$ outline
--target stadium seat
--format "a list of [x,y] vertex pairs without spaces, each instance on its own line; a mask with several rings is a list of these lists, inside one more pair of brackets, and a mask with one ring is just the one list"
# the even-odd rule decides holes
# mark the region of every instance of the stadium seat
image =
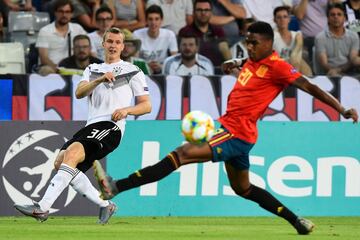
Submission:
[[312,63],[313,67],[312,65],[314,75],[318,75],[322,74],[322,70],[320,65],[317,59],[316,55],[316,51],[315,46],[313,46],[312,51],[313,52],[312,57]]
[[37,34],[42,27],[50,23],[50,18],[48,12],[24,12],[22,11],[18,12],[10,11],[8,18],[8,29],[9,37],[11,42],[18,42],[22,43],[27,53],[31,44],[36,42]]
[[0,43],[0,74],[6,74],[10,73],[15,74],[25,74],[25,58],[23,45],[20,43]]
[[33,66],[37,66],[37,61],[38,55],[33,53],[38,53],[34,46],[39,32],[42,27],[50,23],[50,18],[49,13],[45,12],[25,12],[21,11],[19,12],[10,11],[8,18],[8,33],[10,42],[20,42],[23,46],[25,53],[25,57],[27,69],[27,72],[32,72]]

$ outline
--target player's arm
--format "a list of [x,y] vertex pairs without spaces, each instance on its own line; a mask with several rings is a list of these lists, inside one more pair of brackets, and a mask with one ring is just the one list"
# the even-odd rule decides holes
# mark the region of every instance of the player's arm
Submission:
[[115,79],[112,73],[113,72],[108,72],[106,73],[100,77],[92,81],[82,81],[79,83],[75,92],[76,98],[79,99],[87,96],[91,94],[94,89],[101,83],[106,82],[112,83]]
[[348,109],[345,109],[335,97],[319,88],[317,85],[311,83],[305,76],[301,76],[293,82],[293,85],[298,88],[308,93],[323,102],[330,106],[339,112],[344,118],[348,119],[352,118],[354,123],[358,122],[358,114],[356,110],[352,108]]
[[125,118],[129,115],[136,115],[136,116],[145,114],[151,112],[152,107],[149,95],[142,95],[136,97],[136,103],[134,106],[130,106],[128,107],[115,110],[113,114],[112,115],[112,120],[114,121],[118,121]]

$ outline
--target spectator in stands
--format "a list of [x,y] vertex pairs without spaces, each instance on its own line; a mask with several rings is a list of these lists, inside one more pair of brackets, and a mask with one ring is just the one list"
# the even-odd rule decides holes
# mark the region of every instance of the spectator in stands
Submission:
[[135,39],[132,34],[130,30],[126,29],[122,29],[122,33],[123,32],[125,36],[124,41],[124,48],[122,52],[121,53],[121,59],[125,61],[129,62],[135,65],[140,68],[143,72],[144,74],[149,75],[151,74],[151,70],[145,60],[137,57],[135,57],[140,49],[141,45],[141,40],[139,39]]
[[87,32],[91,32],[97,29],[95,17],[96,10],[100,8],[101,0],[71,0],[73,7],[73,17],[72,15],[73,22],[79,23]]
[[86,34],[85,30],[78,24],[74,23],[70,23],[71,18],[73,10],[71,2],[68,0],[57,0],[54,5],[55,15],[55,21],[51,23],[40,29],[36,43],[36,47],[38,48],[41,66],[39,70],[39,74],[47,74],[56,72],[57,64],[64,58],[72,55],[72,46],[71,48],[72,39],[77,35],[82,34]]
[[129,29],[131,31],[145,27],[145,19],[144,4],[143,0],[106,0],[105,3],[113,10],[113,14],[115,17],[115,21],[114,26],[122,29],[123,28]]
[[32,2],[31,0],[1,0],[4,4],[5,9],[6,7],[7,12],[12,11],[33,11],[37,10],[33,7]]
[[327,21],[326,12],[326,8],[328,3],[336,2],[334,0],[293,0],[293,9],[294,13],[298,20],[301,32],[302,32],[304,41],[305,58],[311,67],[313,56],[313,49],[315,36],[326,28]]
[[103,42],[103,34],[104,34],[106,30],[110,29],[113,25],[114,21],[113,13],[111,9],[106,6],[102,6],[96,11],[95,15],[97,30],[93,32],[88,34],[89,37],[91,42],[91,47],[92,47],[91,51],[93,56],[98,58],[102,60],[106,60],[104,58],[104,48],[102,44]]
[[237,22],[239,26],[239,31],[240,41],[239,41],[232,46],[231,49],[230,48],[232,58],[248,58],[248,54],[245,42],[247,30],[250,25],[255,22],[255,19],[251,18],[248,18],[241,21],[237,21]]
[[32,0],[0,0],[0,10],[3,16],[4,26],[7,26],[7,21],[9,12],[12,11],[35,11],[35,9],[32,4]]
[[273,20],[273,10],[277,7],[283,5],[282,1],[280,0],[265,0],[267,1],[261,0],[244,0],[244,5],[246,12],[246,18],[253,18],[257,21],[263,21],[269,23],[274,29],[275,25],[275,24]]
[[342,3],[335,3],[329,5],[327,10],[328,28],[318,34],[315,39],[315,44],[316,58],[320,66],[320,71],[316,74],[326,74],[329,76],[338,76],[351,73],[354,71],[354,67],[360,66],[360,58],[358,57],[359,45],[359,39],[357,34],[345,28],[344,25],[346,19],[345,14],[345,10]]
[[164,18],[163,20],[162,27],[168,29],[172,30],[177,35],[180,29],[185,26],[191,24],[193,21],[193,4],[192,0],[165,0],[167,1],[161,0],[147,0],[147,7],[155,4],[161,7],[164,14]]
[[311,76],[312,74],[311,68],[309,66],[302,58],[303,40],[302,35],[300,31],[289,31],[290,15],[290,7],[286,6],[279,6],[274,9],[274,21],[276,24],[277,29],[274,33],[274,40],[273,47],[279,54],[281,58],[282,58],[294,66],[298,71],[307,76]]
[[190,75],[214,75],[214,67],[211,61],[206,57],[202,55],[198,54],[199,47],[198,38],[194,35],[191,34],[187,35],[182,35],[179,39],[179,49],[180,53],[169,57],[165,59],[163,67],[163,74],[169,75],[179,75],[183,76]]
[[81,75],[83,71],[76,71],[76,69],[79,70],[84,70],[89,64],[96,63],[102,63],[103,61],[99,59],[92,56],[91,53],[91,44],[90,39],[87,35],[83,35],[81,34],[74,37],[73,41],[73,45],[74,53],[73,55],[62,60],[60,62],[58,65],[59,67],[59,73],[62,74],[66,73],[69,74],[74,73],[72,74],[77,74]]
[[211,0],[195,0],[194,5],[194,23],[183,28],[179,32],[179,37],[190,33],[195,35],[199,39],[199,43],[200,47],[199,52],[200,54],[205,56],[210,59],[215,66],[220,66],[223,61],[231,58],[231,55],[228,43],[225,38],[225,34],[222,28],[214,25],[210,24],[210,19],[212,16],[212,5]]
[[360,37],[360,0],[347,0],[343,2],[345,10],[346,10],[346,27],[352,31],[356,32]]
[[133,34],[135,39],[141,39],[141,47],[139,56],[145,60],[149,65],[152,71],[152,73],[157,74],[161,73],[162,69],[162,64],[165,59],[168,55],[168,51],[172,55],[176,54],[178,51],[176,36],[173,31],[167,29],[161,28],[163,17],[163,13],[161,8],[157,5],[152,5],[145,11],[147,25],[148,27],[136,30]]
[[212,16],[209,23],[216,25],[220,25],[223,29],[228,40],[231,45],[238,41],[240,36],[239,35],[239,30],[237,20],[246,18],[246,12],[243,6],[243,0],[211,0],[212,4]]

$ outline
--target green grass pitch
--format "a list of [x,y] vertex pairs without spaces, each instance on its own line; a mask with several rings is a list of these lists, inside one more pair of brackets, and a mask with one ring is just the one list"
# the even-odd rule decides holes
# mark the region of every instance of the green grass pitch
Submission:
[[314,232],[310,235],[306,236],[297,235],[294,229],[282,219],[274,217],[113,217],[108,225],[96,225],[96,217],[69,217],[51,216],[45,223],[38,223],[34,219],[26,217],[0,217],[0,239],[19,240],[39,240],[60,239],[69,240],[73,239],[80,240],[100,240],[120,239],[129,240],[133,239],[140,240],[146,239],[163,240],[173,240],[182,239],[186,240],[199,239],[214,240],[212,239],[227,240],[263,240],[301,239],[322,240],[347,240],[360,240],[360,217],[309,217],[316,225]]

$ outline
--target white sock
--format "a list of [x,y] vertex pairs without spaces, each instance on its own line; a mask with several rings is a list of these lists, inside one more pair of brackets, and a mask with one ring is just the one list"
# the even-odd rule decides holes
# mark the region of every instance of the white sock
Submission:
[[40,207],[44,211],[48,211],[56,200],[67,186],[68,186],[70,182],[77,173],[79,170],[73,168],[63,163],[62,163],[58,171],[51,181],[43,197],[39,202]]
[[80,194],[101,207],[105,207],[108,206],[109,202],[100,198],[100,194],[98,190],[93,186],[88,178],[83,172],[79,171],[79,172],[76,176],[70,183],[71,186]]

